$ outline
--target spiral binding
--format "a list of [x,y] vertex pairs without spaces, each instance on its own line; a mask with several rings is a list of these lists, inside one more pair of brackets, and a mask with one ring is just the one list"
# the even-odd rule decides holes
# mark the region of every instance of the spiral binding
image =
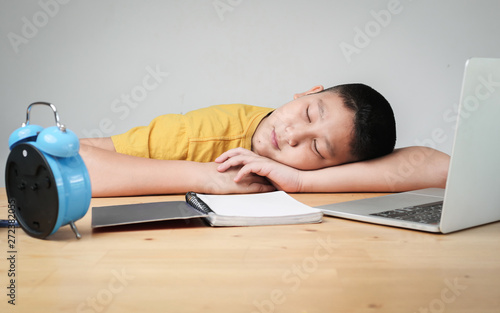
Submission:
[[214,213],[207,204],[202,201],[196,194],[195,192],[188,192],[185,197],[186,198],[186,202],[194,208],[204,214]]

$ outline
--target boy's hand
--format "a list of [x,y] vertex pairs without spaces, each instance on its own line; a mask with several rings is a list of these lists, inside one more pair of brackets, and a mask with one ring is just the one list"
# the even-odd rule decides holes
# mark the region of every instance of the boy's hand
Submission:
[[203,193],[218,194],[247,193],[252,193],[269,192],[277,189],[264,177],[252,174],[244,177],[237,181],[234,179],[238,172],[240,167],[231,168],[224,172],[217,171],[219,164],[215,163],[200,163],[208,169],[206,172],[206,179],[199,180],[200,184],[198,190]]
[[245,178],[254,174],[267,178],[278,190],[282,190],[288,192],[300,192],[301,188],[301,182],[300,177],[301,171],[265,157],[260,156],[249,150],[242,148],[235,148],[227,151],[219,156],[215,161],[216,163],[220,163],[217,169],[220,172],[224,172],[234,168],[235,167],[241,167],[234,178],[234,182],[238,183]]

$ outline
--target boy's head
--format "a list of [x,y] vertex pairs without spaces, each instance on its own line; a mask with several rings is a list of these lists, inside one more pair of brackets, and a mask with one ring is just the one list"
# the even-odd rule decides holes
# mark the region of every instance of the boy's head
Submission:
[[361,84],[347,84],[325,89],[321,86],[317,86],[306,92],[294,95],[294,100],[282,106],[274,111],[259,124],[252,138],[252,150],[258,154],[299,169],[308,170],[321,168],[378,157],[392,152],[396,139],[395,122],[393,112],[389,104],[382,95],[368,86]]

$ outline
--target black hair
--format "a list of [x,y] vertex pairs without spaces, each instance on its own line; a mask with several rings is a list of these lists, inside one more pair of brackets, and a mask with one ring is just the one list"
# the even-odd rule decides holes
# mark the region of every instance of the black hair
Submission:
[[391,153],[394,148],[396,140],[396,125],[393,111],[388,101],[378,92],[369,86],[359,83],[354,83],[335,86],[324,90],[336,93],[341,97],[346,107],[355,112],[354,122],[353,137],[351,141],[351,155],[358,161],[376,158]]

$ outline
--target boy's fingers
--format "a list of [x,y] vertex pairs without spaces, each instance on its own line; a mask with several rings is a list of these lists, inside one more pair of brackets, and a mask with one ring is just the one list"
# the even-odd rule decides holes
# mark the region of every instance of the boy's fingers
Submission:
[[240,169],[234,178],[234,182],[240,182],[244,177],[244,176],[248,174],[248,172],[243,168],[241,169]]
[[245,156],[246,155],[250,156],[253,152],[250,151],[246,149],[239,147],[240,148],[235,148],[227,151],[223,153],[213,161],[220,163],[237,156],[241,155]]
[[252,162],[252,160],[256,160],[250,155],[236,155],[226,160],[220,164],[217,168],[218,172],[223,172],[228,169],[232,167],[244,165],[246,165]]
[[229,159],[220,164],[217,168],[217,169],[219,172],[223,172],[227,170],[232,167],[241,165],[243,163],[239,161],[233,158],[234,159]]
[[231,157],[228,152],[224,152],[224,153],[217,157],[214,161],[214,162],[219,163],[221,163],[227,160]]
[[245,176],[250,174],[252,173],[256,173],[260,171],[260,169],[251,167],[250,165],[245,165],[239,170],[234,179],[235,182],[238,182],[242,180]]
[[223,163],[217,166],[217,171],[222,172],[226,171],[229,167],[226,163]]
[[219,163],[225,162],[224,161],[228,158],[226,158],[222,155],[221,155],[215,159],[214,162]]

